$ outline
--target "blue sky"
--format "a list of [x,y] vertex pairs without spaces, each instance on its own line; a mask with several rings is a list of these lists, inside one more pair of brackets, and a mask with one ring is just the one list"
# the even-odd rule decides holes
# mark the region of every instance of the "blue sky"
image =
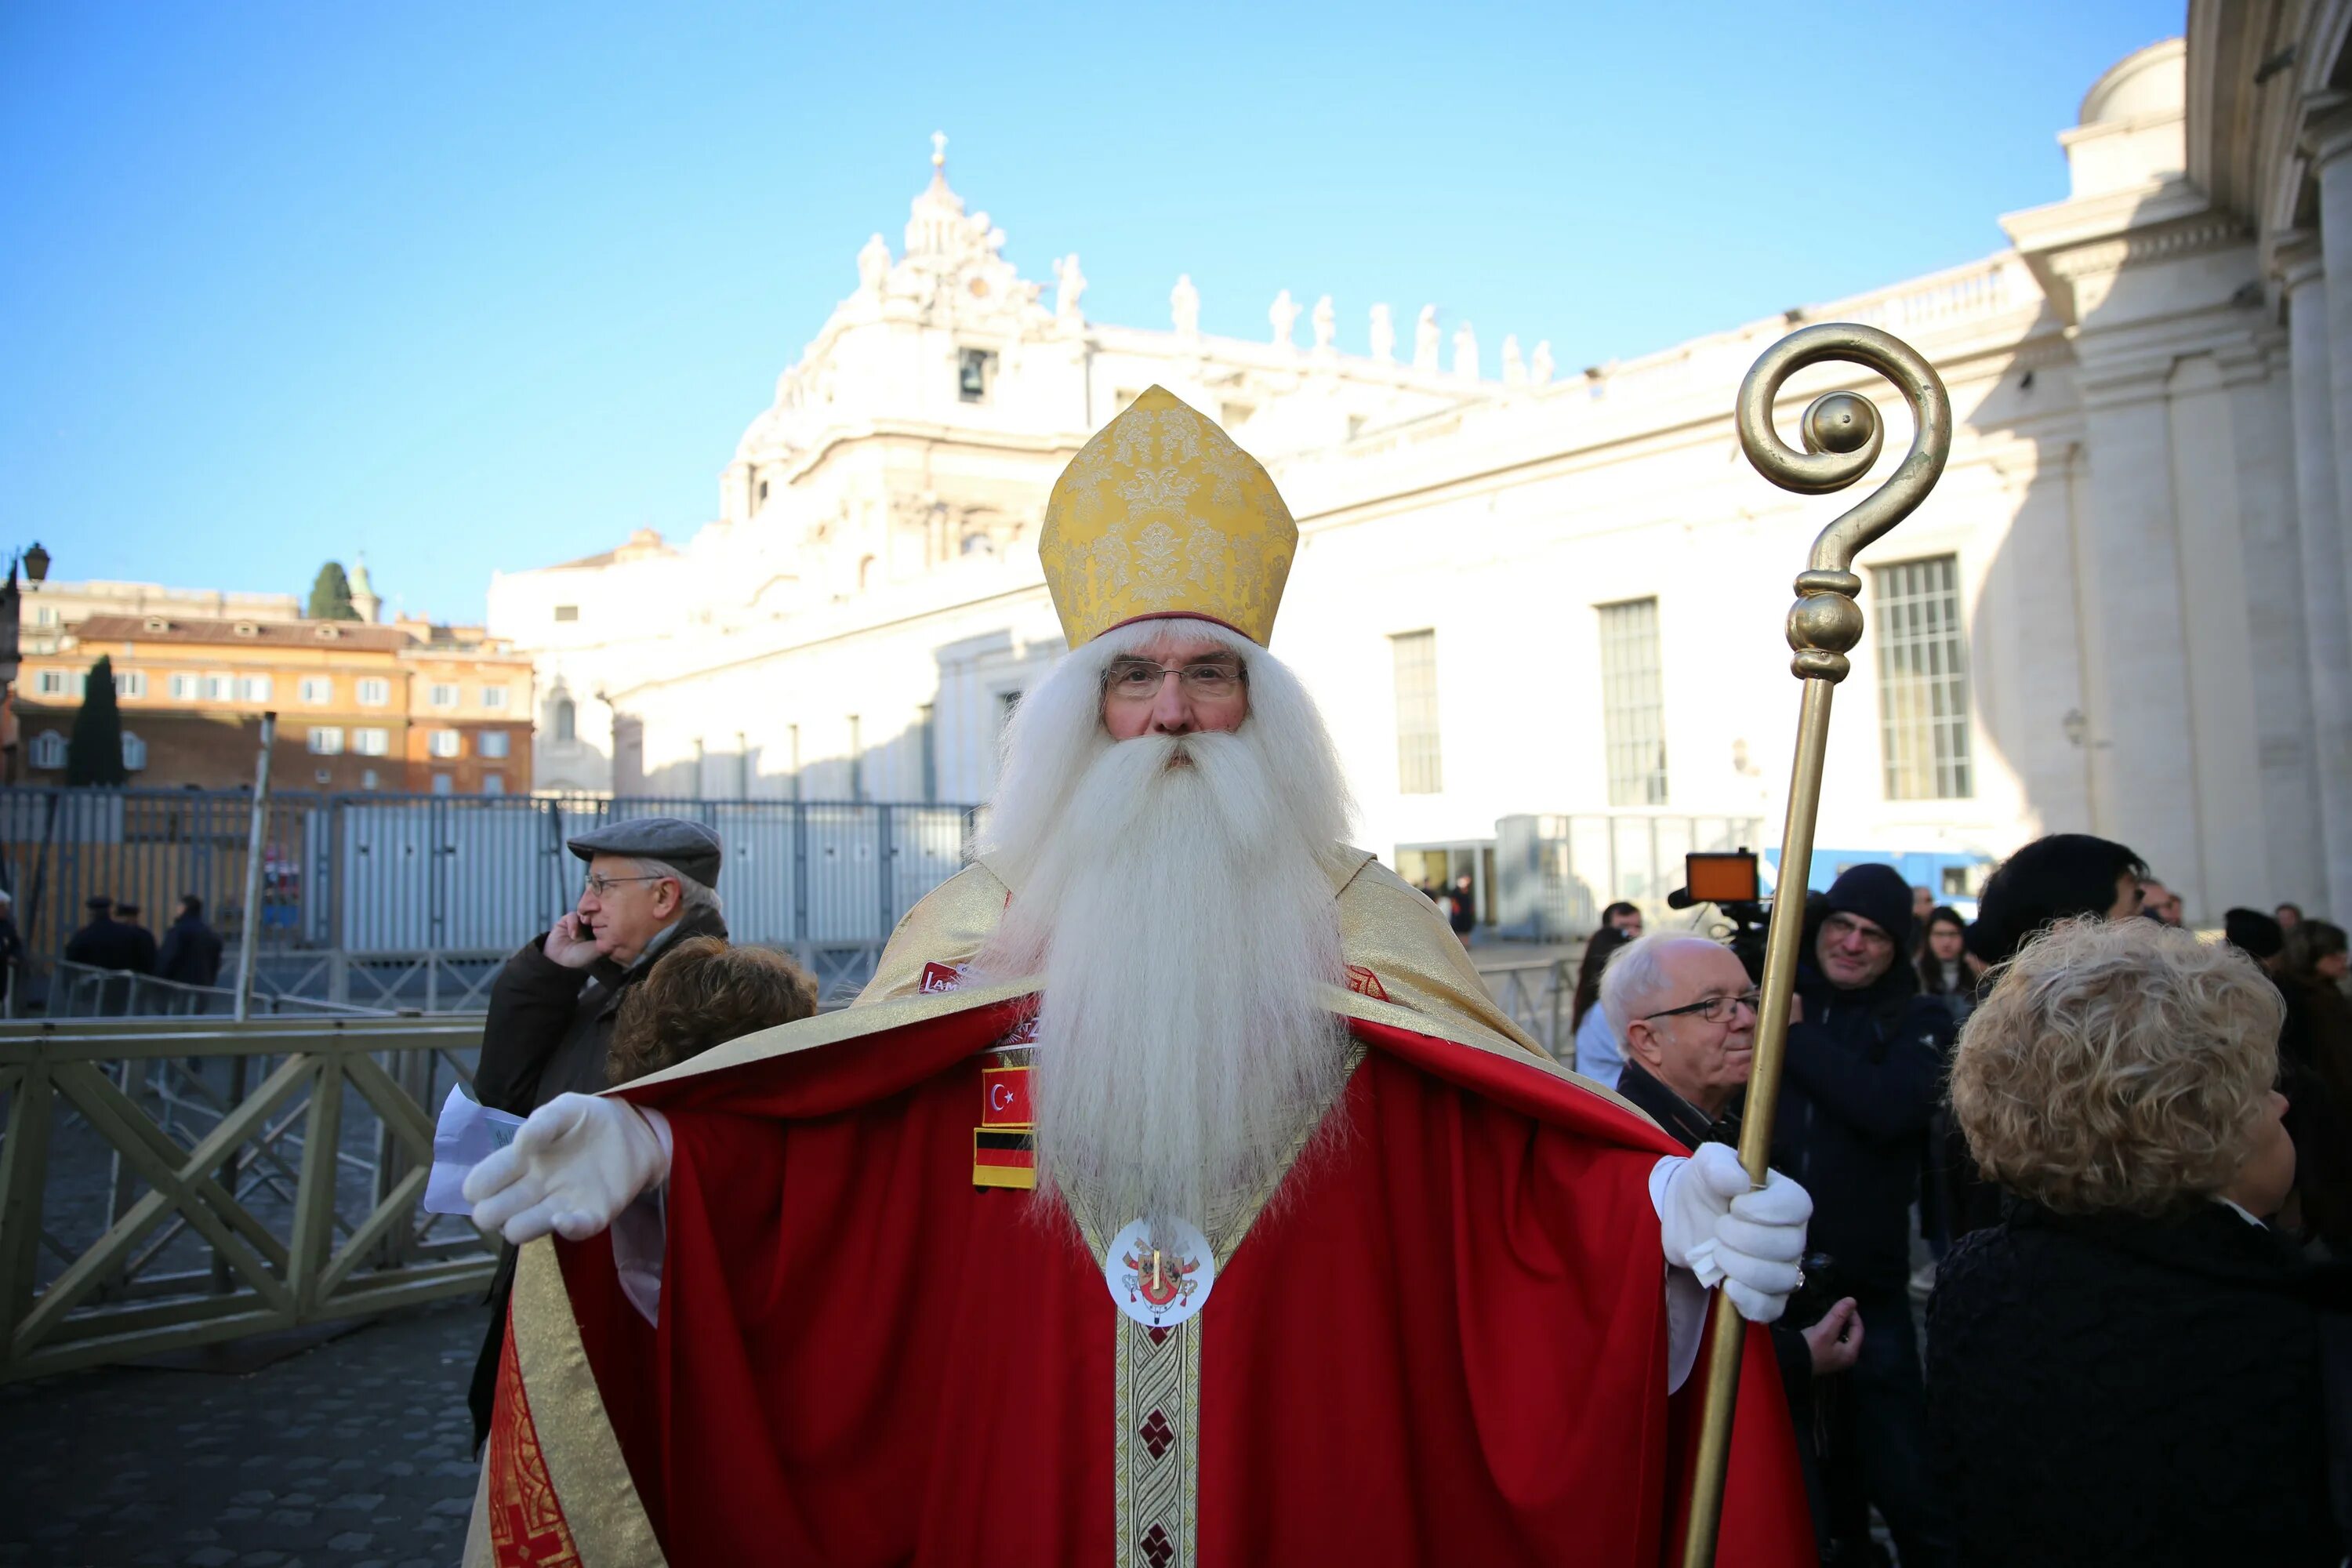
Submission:
[[321,560],[366,552],[380,590],[415,613],[478,617],[488,575],[604,549],[641,525],[682,537],[716,510],[717,475],[775,380],[855,281],[854,253],[877,229],[897,244],[936,128],[949,132],[950,182],[1009,233],[1008,257],[1043,281],[1055,255],[1081,253],[1094,319],[1162,326],[1175,274],[1193,277],[1207,331],[1261,336],[1275,291],[1336,296],[1342,348],[1361,351],[1371,302],[1474,321],[1490,363],[1503,333],[1550,341],[1564,371],[1966,260],[2000,247],[1996,215],[2065,195],[2058,132],[2107,64],[2182,27],[2183,0],[1852,5],[848,6],[543,3],[345,5],[10,0],[0,26],[0,547],[45,542],[59,575],[302,593]]

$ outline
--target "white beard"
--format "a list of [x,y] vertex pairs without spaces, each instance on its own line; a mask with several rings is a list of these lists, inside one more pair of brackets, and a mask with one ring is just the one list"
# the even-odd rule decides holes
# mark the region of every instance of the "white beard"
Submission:
[[[1343,978],[1336,898],[1328,868],[1346,800],[1335,775],[1315,776],[1329,753],[1318,721],[1285,757],[1255,711],[1240,732],[1145,737],[1115,744],[1096,727],[1082,772],[1042,800],[1000,799],[991,858],[1014,879],[1004,920],[972,964],[980,976],[1044,978],[1034,1104],[1043,1191],[1077,1198],[1098,1223],[1112,1229],[1136,1217],[1210,1225],[1213,1208],[1266,1194],[1300,1142],[1341,1090],[1349,1053],[1327,989]],[[1008,767],[1009,794],[1029,781]]]

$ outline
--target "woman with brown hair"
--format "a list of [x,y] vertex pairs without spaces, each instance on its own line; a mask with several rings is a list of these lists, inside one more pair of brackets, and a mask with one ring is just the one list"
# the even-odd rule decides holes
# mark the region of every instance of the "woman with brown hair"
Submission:
[[1929,1302],[1927,1365],[1931,1439],[1969,1568],[2245,1563],[2334,1567],[2345,1552],[2331,1510],[2324,1345],[2347,1327],[2343,1289],[2265,1222],[2285,1205],[2296,1168],[2274,1082],[2282,1004],[2267,976],[2241,952],[2149,921],[2062,922],[2028,942],[2002,970],[1960,1036],[1952,1070],[1951,1104],[1979,1168],[2007,1194],[2000,1221],[1954,1244]]
[[816,1009],[816,985],[812,977],[787,955],[763,947],[732,945],[714,936],[684,939],[660,955],[644,982],[629,989],[619,1009],[606,1066],[607,1084],[619,1085],[677,1065],[715,1046],[772,1026],[811,1016]]
[[1615,924],[1604,924],[1589,941],[1583,955],[1572,1005],[1573,1054],[1569,1062],[1574,1070],[1613,1089],[1624,1065],[1622,1042],[1617,1038],[1599,1001],[1601,977],[1611,957],[1635,939]]

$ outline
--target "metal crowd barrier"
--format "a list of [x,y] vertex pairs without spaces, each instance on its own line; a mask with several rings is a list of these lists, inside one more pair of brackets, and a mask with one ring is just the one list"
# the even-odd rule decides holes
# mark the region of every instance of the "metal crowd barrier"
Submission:
[[263,1019],[243,1024],[186,1016],[20,1022],[0,1025],[0,1096],[6,1105],[0,1142],[0,1382],[378,1312],[483,1290],[494,1268],[494,1252],[462,1217],[421,1213],[436,1109],[450,1082],[470,1082],[481,1017]]
[[1517,1024],[1538,1040],[1555,1059],[1572,1068],[1574,1064],[1573,1035],[1568,1022],[1575,984],[1575,959],[1566,956],[1476,963],[1477,970],[1497,1005]]
[[[53,966],[46,1016],[54,1018],[73,1018],[209,1016],[226,1019],[236,1012],[236,991],[226,986],[193,984],[131,971],[106,969],[59,960]],[[258,1016],[391,1016],[394,1008],[362,1006],[256,988],[249,1011]]]
[[[270,1016],[238,1025],[222,1015],[194,1012],[0,1022],[0,1381],[26,1378],[419,1304],[486,1289],[495,1255],[463,1218],[420,1212],[437,1107],[452,1083],[470,1084],[482,1016]],[[1558,1058],[1573,1059],[1566,1021],[1574,973],[1570,956],[1483,963],[1479,970],[1501,1007]],[[94,970],[92,980],[151,982],[136,996],[184,1005],[198,988]]]

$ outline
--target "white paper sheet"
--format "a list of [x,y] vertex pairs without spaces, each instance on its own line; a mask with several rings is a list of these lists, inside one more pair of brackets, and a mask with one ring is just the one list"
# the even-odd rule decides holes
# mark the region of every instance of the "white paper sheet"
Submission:
[[478,1163],[512,1142],[524,1119],[481,1106],[466,1094],[461,1087],[453,1087],[440,1111],[434,1142],[435,1158],[423,1202],[424,1210],[436,1214],[470,1215],[472,1207],[462,1196],[463,1183]]

